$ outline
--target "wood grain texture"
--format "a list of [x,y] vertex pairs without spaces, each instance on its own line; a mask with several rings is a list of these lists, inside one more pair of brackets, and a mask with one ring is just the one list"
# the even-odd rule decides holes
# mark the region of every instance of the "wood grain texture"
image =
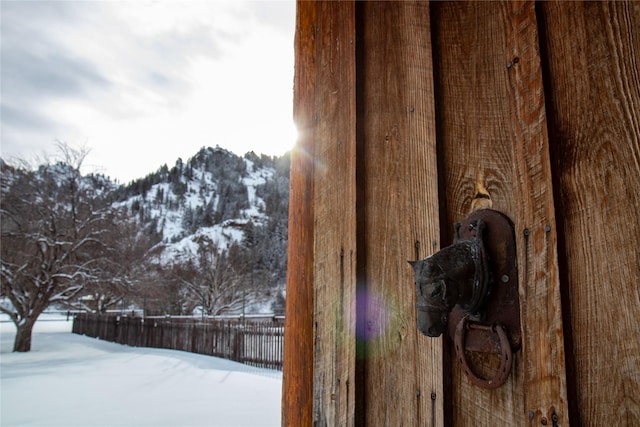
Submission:
[[517,235],[520,284],[521,319],[523,332],[523,357],[525,409],[531,426],[550,422],[565,426],[570,424],[568,407],[562,311],[557,247],[558,237],[556,225],[548,135],[537,24],[533,2],[520,3],[509,3],[511,32],[507,30],[514,58],[520,58],[509,71],[510,104],[514,144],[514,190],[518,206],[514,219]]
[[299,139],[291,155],[290,189],[288,233],[288,256],[286,312],[283,377],[282,426],[307,427],[312,425],[313,393],[313,314],[314,205],[313,158],[314,152],[315,100],[316,72],[315,68],[316,46],[315,38],[316,14],[314,3],[298,2],[296,16],[294,96],[294,118],[298,131]]
[[[640,252],[635,247],[640,231],[640,76],[640,2],[539,3],[537,17],[534,2],[432,3],[431,15],[425,3],[349,3],[299,2],[296,50],[295,110],[301,139],[292,159],[292,180],[283,413],[283,425],[499,425],[581,425],[640,424],[639,379]],[[455,364],[443,370],[442,355],[454,351],[417,333],[411,272],[404,260],[425,257],[451,240],[453,223],[480,207],[493,207],[513,218],[517,231],[523,348],[516,356],[508,384],[492,392],[473,387]],[[478,370],[490,372],[497,360],[482,355],[473,358]],[[438,156],[436,160],[432,73],[436,88]],[[438,226],[437,183],[440,182],[443,231]],[[443,375],[452,372],[447,396],[443,396]],[[354,340],[360,344],[362,359],[355,362]],[[567,395],[566,363],[571,391]],[[432,70],[430,40],[434,40]],[[544,55],[540,56],[538,30]]]
[[317,426],[354,426],[355,391],[355,325],[356,257],[356,139],[355,4],[351,2],[317,2],[316,47],[316,65],[317,74],[315,100],[316,126],[314,146],[314,242],[314,290],[315,294],[314,315],[314,408],[313,423]]
[[640,425],[640,322],[640,252],[637,247],[640,225],[638,210],[640,203],[640,50],[640,2],[607,2],[563,3],[540,3],[540,17],[546,60],[547,107],[554,158],[559,224],[564,231],[562,254],[565,283],[573,351],[569,356],[577,403],[573,415],[579,425]]
[[[463,218],[474,208],[490,206],[507,214],[515,222],[518,253],[523,350],[516,355],[511,375],[506,384],[497,390],[489,391],[472,386],[456,364],[453,368],[452,389],[452,425],[487,425],[541,425],[543,420],[551,425],[554,412],[560,425],[568,425],[563,338],[553,199],[536,19],[533,2],[504,2],[433,3],[433,15],[438,131],[447,222],[451,224]],[[488,355],[476,355],[478,370],[490,370],[497,362]]]
[[416,328],[415,295],[412,270],[406,261],[426,257],[438,248],[439,234],[437,171],[429,15],[428,3],[417,2],[368,2],[357,4],[358,60],[357,65],[358,93],[358,235],[359,263],[358,317],[364,380],[365,408],[360,414],[359,424],[370,426],[427,426],[443,424],[442,360],[442,340],[423,337]]

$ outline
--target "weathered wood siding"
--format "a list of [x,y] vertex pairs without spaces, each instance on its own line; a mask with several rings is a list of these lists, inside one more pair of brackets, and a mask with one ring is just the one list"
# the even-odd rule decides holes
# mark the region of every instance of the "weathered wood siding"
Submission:
[[314,286],[314,420],[317,425],[353,425],[355,399],[355,343],[353,338],[355,329],[356,249],[356,180],[355,37],[354,4],[349,2],[318,2],[318,17],[335,16],[332,20],[321,19],[316,24],[315,38],[317,45],[315,66],[316,70],[315,125],[314,152],[314,251],[315,255],[313,268]]
[[416,329],[415,292],[412,270],[406,261],[425,258],[439,248],[440,232],[439,227],[437,158],[435,132],[433,75],[428,3],[407,2],[401,7],[392,2],[357,3],[358,29],[357,47],[358,123],[358,260],[359,280],[358,293],[359,351],[360,363],[363,367],[363,390],[358,390],[364,398],[364,407],[356,414],[360,425],[429,425],[443,420],[442,338],[428,339]]
[[[640,425],[640,355],[640,252],[636,247],[640,231],[640,4],[632,2],[593,3],[567,2],[299,2],[297,9],[295,115],[300,133],[300,143],[293,157],[287,314],[288,327],[285,354],[283,424],[290,426],[323,425],[389,426],[412,425]],[[514,357],[512,375],[503,387],[489,391],[473,386],[458,367],[450,338],[427,339],[416,330],[412,271],[405,261],[425,257],[452,242],[453,224],[480,207],[492,207],[510,216],[516,229],[523,349]],[[499,362],[493,356],[476,354],[472,361],[478,371],[489,375]]]
[[638,246],[640,239],[640,2],[541,3],[539,16],[544,56],[548,120],[552,145],[553,169],[556,180],[556,208],[561,236],[561,270],[563,281],[563,303],[566,315],[565,328],[569,342],[568,371],[575,425],[601,426],[605,425],[640,426],[640,250]]
[[[524,414],[532,414],[533,425],[540,425],[543,418],[549,422],[555,412],[560,424],[565,425],[568,418],[564,366],[564,354],[552,184],[544,103],[544,96],[534,2],[448,2],[433,4],[434,48],[437,52],[436,78],[438,138],[442,158],[440,174],[443,181],[442,192],[446,208],[447,242],[452,242],[451,225],[478,207],[490,206],[506,214],[514,221],[518,254],[523,350],[516,355],[513,371],[507,384],[494,391],[482,390],[471,384],[457,364],[453,364],[451,413],[453,425],[466,426],[470,419],[477,426],[522,425]],[[487,356],[474,361],[497,369],[497,357]]]

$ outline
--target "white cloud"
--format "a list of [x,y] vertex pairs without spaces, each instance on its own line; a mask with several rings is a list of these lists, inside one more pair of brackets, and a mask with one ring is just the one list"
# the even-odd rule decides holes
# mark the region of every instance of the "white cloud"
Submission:
[[149,173],[164,163],[173,163],[177,157],[188,158],[204,145],[220,145],[241,154],[250,150],[271,154],[281,154],[294,144],[295,136],[292,115],[294,5],[290,2],[205,1],[57,2],[29,2],[17,4],[2,1],[2,110],[2,155],[28,157],[35,146],[51,150],[56,139],[72,144],[85,144],[93,149],[87,161],[111,176],[126,181]]

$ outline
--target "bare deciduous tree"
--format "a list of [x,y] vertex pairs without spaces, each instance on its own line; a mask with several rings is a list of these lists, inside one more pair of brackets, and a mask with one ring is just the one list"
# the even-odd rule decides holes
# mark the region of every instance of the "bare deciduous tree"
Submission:
[[2,203],[0,211],[1,234],[2,238],[0,266],[1,294],[11,302],[12,307],[0,306],[0,311],[8,314],[17,327],[14,351],[25,352],[31,350],[31,337],[34,324],[38,317],[49,305],[69,301],[78,295],[86,284],[97,279],[100,274],[100,261],[106,254],[105,236],[113,229],[114,216],[112,210],[95,185],[88,185],[83,181],[80,169],[88,151],[84,149],[73,149],[65,144],[58,144],[62,160],[56,163],[41,166],[35,171],[22,168],[14,168],[3,163],[1,179]]
[[251,283],[251,266],[244,262],[238,253],[241,249],[236,245],[232,245],[228,251],[223,251],[209,238],[202,236],[198,242],[198,250],[197,259],[190,264],[182,265],[175,273],[188,292],[188,296],[192,306],[200,307],[205,315],[238,314],[242,313],[247,301],[255,302],[259,299],[262,286],[258,283]]

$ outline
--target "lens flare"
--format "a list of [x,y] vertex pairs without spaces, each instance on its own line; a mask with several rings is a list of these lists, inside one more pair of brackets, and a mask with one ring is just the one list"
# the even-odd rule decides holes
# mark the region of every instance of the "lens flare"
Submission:
[[402,337],[406,330],[396,299],[391,294],[369,290],[358,290],[356,294],[357,312],[357,318],[355,334],[356,340],[356,355],[358,359],[371,359],[378,358],[397,350],[401,344]]
[[364,291],[358,291],[356,298],[358,316],[358,320],[356,330],[356,337],[358,340],[369,341],[376,339],[383,335],[390,322],[390,315],[384,300],[377,295]]

